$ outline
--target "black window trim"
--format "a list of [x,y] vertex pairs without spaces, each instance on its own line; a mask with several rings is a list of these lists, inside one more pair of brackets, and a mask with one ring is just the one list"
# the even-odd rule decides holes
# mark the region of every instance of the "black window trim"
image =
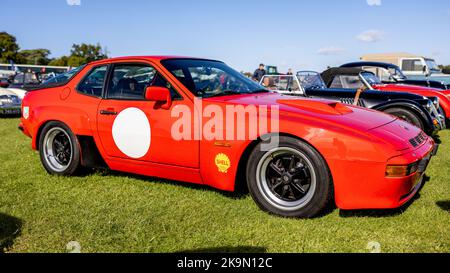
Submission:
[[[78,94],[94,98],[102,99],[104,95],[106,82],[108,82],[106,80],[108,77],[110,69],[110,64],[98,64],[100,65],[93,66],[84,76],[77,84],[75,89]],[[105,67],[106,65],[106,71],[105,78],[103,81],[102,91],[100,96],[98,96],[90,94],[85,93],[79,90],[79,87],[82,82],[88,77],[89,77],[94,70],[100,67]]]
[[129,101],[149,101],[144,98],[140,99],[124,98],[109,98],[108,96],[108,92],[110,80],[114,71],[115,66],[137,65],[141,65],[149,67],[152,67],[156,72],[155,76],[157,74],[158,74],[168,83],[169,83],[176,93],[178,94],[179,98],[172,98],[172,101],[182,101],[185,99],[184,98],[176,87],[156,68],[153,64],[141,61],[129,61],[125,62],[121,62],[111,63],[109,68],[102,92],[102,99],[106,100]]

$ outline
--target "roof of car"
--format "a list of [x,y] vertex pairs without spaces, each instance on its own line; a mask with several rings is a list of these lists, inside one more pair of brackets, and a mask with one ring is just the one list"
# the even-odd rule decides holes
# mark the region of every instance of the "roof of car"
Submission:
[[147,60],[160,61],[170,59],[187,59],[206,60],[210,60],[208,59],[191,57],[183,56],[177,56],[165,55],[167,56],[161,55],[155,55],[153,56],[129,56],[119,57],[104,59],[92,62],[92,64],[99,64],[113,62],[121,61],[134,60]]
[[362,61],[360,62],[354,62],[345,64],[341,66],[342,68],[347,67],[361,67],[366,66],[375,67],[379,67],[387,69],[390,68],[397,68],[399,67],[393,64],[381,62],[370,62]]
[[330,84],[333,80],[335,76],[339,75],[343,75],[358,76],[361,72],[366,71],[360,68],[335,67],[327,70],[321,73],[321,76],[327,86],[331,85]]

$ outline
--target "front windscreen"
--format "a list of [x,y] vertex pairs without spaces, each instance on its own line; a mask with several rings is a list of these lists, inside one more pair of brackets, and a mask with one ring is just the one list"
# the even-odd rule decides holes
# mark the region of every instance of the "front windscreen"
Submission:
[[363,78],[367,81],[368,84],[372,86],[373,85],[377,85],[382,83],[378,77],[374,74],[369,72],[362,72],[361,74]]
[[260,92],[270,92],[262,87],[262,86],[229,67],[225,64],[217,61],[190,59],[169,59],[161,62],[166,69],[174,76],[188,89],[196,96],[201,97],[209,97],[239,94],[248,94]]
[[322,78],[319,73],[307,71],[308,72],[297,72],[297,77],[300,83],[303,87],[305,89],[323,89],[327,88]]
[[426,59],[426,63],[430,71],[435,72],[440,72],[441,70],[434,60],[430,59]]
[[388,69],[389,71],[390,76],[395,79],[399,80],[403,80],[407,79],[407,78],[399,68],[393,68],[393,67]]
[[265,87],[270,90],[280,92],[278,91],[293,92],[300,92],[302,91],[297,80],[296,81],[295,76],[289,75],[266,75],[261,79],[261,84]]

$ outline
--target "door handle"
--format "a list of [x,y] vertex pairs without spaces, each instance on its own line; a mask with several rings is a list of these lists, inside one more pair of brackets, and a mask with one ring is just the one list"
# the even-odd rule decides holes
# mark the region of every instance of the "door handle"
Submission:
[[117,115],[118,113],[116,111],[112,110],[100,110],[100,114],[103,115]]

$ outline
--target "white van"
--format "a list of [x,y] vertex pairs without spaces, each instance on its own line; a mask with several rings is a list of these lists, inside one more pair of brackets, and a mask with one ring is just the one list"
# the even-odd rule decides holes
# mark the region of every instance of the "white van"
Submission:
[[429,77],[449,77],[450,80],[450,75],[443,74],[441,69],[438,66],[434,59],[412,54],[406,53],[385,53],[383,54],[368,54],[361,57],[360,59],[364,61],[390,63],[399,66],[407,77],[411,79]]

